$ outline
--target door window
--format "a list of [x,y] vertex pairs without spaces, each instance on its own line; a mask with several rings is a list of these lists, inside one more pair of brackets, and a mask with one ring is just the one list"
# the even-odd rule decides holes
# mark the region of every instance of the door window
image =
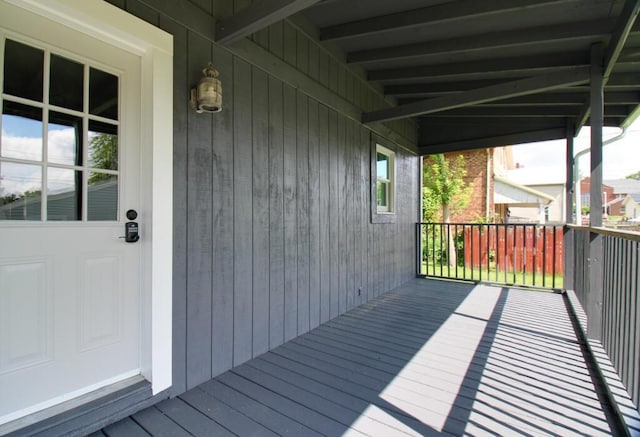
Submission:
[[36,47],[7,38],[3,41],[4,57],[2,81],[0,155],[0,221],[118,221],[119,148],[119,77],[79,59],[72,59],[52,51],[45,47]]

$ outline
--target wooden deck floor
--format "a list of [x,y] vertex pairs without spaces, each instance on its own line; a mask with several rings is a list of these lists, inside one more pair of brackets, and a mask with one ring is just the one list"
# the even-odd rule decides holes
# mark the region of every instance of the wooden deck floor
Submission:
[[166,401],[106,428],[99,433],[111,436],[134,435],[332,435],[607,435],[612,433],[560,294],[416,279],[395,290],[176,398]]

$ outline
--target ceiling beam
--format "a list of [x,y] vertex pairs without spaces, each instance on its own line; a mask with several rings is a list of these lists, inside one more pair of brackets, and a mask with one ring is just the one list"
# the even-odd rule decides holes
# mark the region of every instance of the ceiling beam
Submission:
[[576,67],[569,71],[549,75],[545,75],[503,83],[476,89],[464,93],[436,98],[366,113],[362,117],[363,123],[382,121],[405,118],[448,110],[497,100],[542,92],[558,88],[580,84],[589,81],[589,67]]
[[431,118],[457,117],[478,117],[483,118],[487,117],[496,118],[520,118],[524,117],[547,118],[551,117],[556,118],[560,117],[565,118],[569,117],[574,118],[578,117],[579,108],[562,106],[556,107],[487,107],[483,105],[466,107],[435,113],[430,115]]
[[320,39],[324,41],[356,37],[391,30],[467,19],[507,12],[530,9],[537,7],[566,3],[580,3],[575,0],[542,0],[535,2],[528,0],[463,0],[454,2],[446,3],[390,14],[340,24],[320,29]]
[[[493,107],[510,106],[580,106],[586,102],[589,98],[588,93],[574,92],[569,92],[565,93],[546,93],[526,96],[492,102],[485,105]],[[636,105],[640,104],[640,92],[626,91],[619,92],[605,92],[605,105]]]
[[[588,99],[588,94],[582,93],[542,93],[495,101],[482,104],[481,107],[493,107],[497,108],[502,107],[514,108],[523,107],[556,107],[560,106],[575,107],[580,107],[585,103],[585,99]],[[411,103],[424,100],[424,98],[402,98],[398,100],[399,104]],[[640,99],[636,102],[640,103]]]
[[[425,83],[421,83],[394,85],[388,85],[384,87],[384,93],[389,96],[402,97],[427,96],[441,94],[451,94],[464,92],[478,88],[504,83],[504,80],[496,79],[487,79],[483,80],[450,82]],[[615,92],[636,91],[638,88],[638,74],[634,73],[616,73],[611,76],[605,90],[607,92]],[[587,93],[589,92],[589,87],[587,83],[586,85],[577,86],[570,91],[574,92],[577,91]],[[564,71],[572,71],[577,68],[589,68],[586,66],[577,66],[575,67],[567,67]],[[560,74],[563,72],[558,72],[547,75]],[[523,76],[526,77],[534,77],[532,76]]]
[[[604,57],[603,82],[603,86],[606,86],[610,80],[610,77],[617,61],[620,57],[627,39],[633,27],[640,9],[640,0],[626,0],[611,35]],[[577,135],[590,118],[591,108],[588,102],[584,107],[578,120],[575,130]]]
[[397,97],[423,95],[427,96],[431,95],[459,93],[479,88],[483,88],[489,86],[504,83],[504,80],[495,79],[493,80],[467,81],[426,84],[421,83],[415,84],[389,85],[384,87],[384,94]]
[[274,23],[284,19],[318,2],[320,0],[262,0],[254,2],[248,7],[242,10],[236,14],[226,19],[220,20],[216,25],[216,42],[220,44],[228,44],[243,38],[253,33],[265,28]]
[[[487,103],[480,105],[483,107],[490,107],[494,108],[505,107],[512,108],[523,107],[556,107],[560,106],[575,107],[582,107],[589,98],[588,93],[580,92],[561,92],[557,93],[542,93],[507,99]],[[640,105],[640,92],[635,91],[622,91],[618,92],[605,92],[605,107],[619,105],[628,105],[633,106]],[[398,100],[403,104],[424,100],[423,98],[404,98]]]
[[487,137],[474,138],[466,140],[440,144],[428,145],[420,145],[418,151],[420,155],[424,155],[466,150],[481,149],[492,147],[511,145],[550,140],[564,138],[566,131],[565,127],[556,128],[534,131],[528,131],[517,133]]
[[[435,118],[455,117],[506,118],[521,118],[525,117],[530,118],[571,118],[575,120],[579,116],[580,108],[576,106],[534,107],[493,107],[482,105],[467,107],[431,114],[430,117]],[[628,108],[625,106],[613,105],[605,106],[604,116],[608,118],[618,118],[625,117],[628,113]]]
[[534,28],[495,32],[449,39],[358,51],[347,53],[347,63],[362,63],[425,56],[431,56],[454,53],[459,54],[473,52],[487,51],[521,46],[547,44],[570,40],[600,41],[609,35],[614,25],[614,21],[597,20],[558,25],[543,26]]
[[624,5],[623,9],[618,19],[605,53],[604,66],[604,83],[605,85],[621,53],[625,43],[633,27],[638,14],[640,11],[640,0],[627,0]]
[[563,68],[579,65],[589,65],[588,56],[583,52],[573,52],[571,53],[558,53],[545,55],[544,57],[538,56],[507,58],[468,62],[463,62],[404,68],[373,70],[368,72],[368,80],[385,81],[407,80],[420,78],[439,79],[445,78],[462,79],[481,79],[489,76],[512,77],[516,75],[523,77],[537,75]]

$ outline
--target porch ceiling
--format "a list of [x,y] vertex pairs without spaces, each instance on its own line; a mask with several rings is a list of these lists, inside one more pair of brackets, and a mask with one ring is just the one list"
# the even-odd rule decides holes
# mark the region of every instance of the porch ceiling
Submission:
[[630,124],[638,114],[640,102],[640,26],[635,22],[640,6],[639,0],[328,0],[321,1],[279,0],[289,8],[292,3],[304,9],[301,13],[316,26],[322,42],[333,44],[345,53],[348,63],[363,66],[369,79],[382,85],[385,95],[395,98],[397,107],[362,114],[365,123],[404,118],[416,118],[420,128],[420,150],[423,154],[561,138],[589,123],[590,52],[593,44],[602,43],[604,47],[605,101],[605,125],[622,127]]

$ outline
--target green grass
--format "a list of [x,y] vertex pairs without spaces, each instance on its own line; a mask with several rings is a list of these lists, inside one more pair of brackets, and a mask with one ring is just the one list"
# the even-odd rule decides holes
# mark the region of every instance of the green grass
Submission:
[[497,270],[495,265],[491,265],[487,272],[487,268],[482,269],[459,266],[457,268],[449,266],[445,264],[441,266],[440,263],[428,263],[423,261],[421,267],[421,274],[431,276],[455,279],[491,282],[554,289],[561,289],[563,286],[563,276],[559,274],[555,275],[555,284],[553,275],[549,274],[543,275],[542,272],[525,272],[527,273],[519,272],[507,271],[505,276],[504,270]]

